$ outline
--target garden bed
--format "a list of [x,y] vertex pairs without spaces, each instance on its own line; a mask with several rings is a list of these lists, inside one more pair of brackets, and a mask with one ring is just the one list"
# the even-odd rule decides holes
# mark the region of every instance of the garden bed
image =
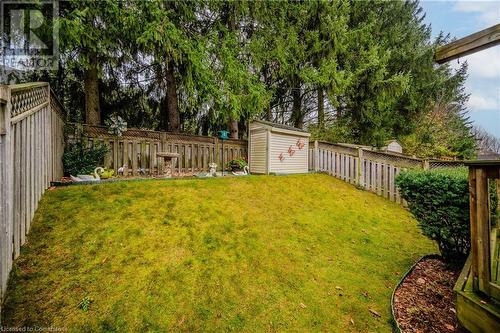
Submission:
[[[142,175],[114,176],[110,178],[105,179],[101,179],[98,181],[74,181],[69,177],[63,177],[57,181],[51,181],[51,187],[60,187],[76,185],[102,184],[109,183],[120,182],[133,181],[156,180],[170,180],[179,179],[202,178],[210,178],[208,177],[200,177],[200,174],[207,174],[204,172],[183,172],[181,173],[177,172],[171,177],[166,177],[155,175],[147,174],[149,175]],[[224,171],[224,177],[233,177],[233,174],[229,171]],[[220,178],[222,176],[220,170],[216,178]]]
[[435,256],[433,257],[426,257],[417,263],[401,283],[395,292],[394,297],[394,311],[395,319],[402,333],[430,333],[439,332],[463,333],[468,332],[458,325],[454,300],[453,287],[460,273],[460,267],[452,267],[443,262],[440,257]]

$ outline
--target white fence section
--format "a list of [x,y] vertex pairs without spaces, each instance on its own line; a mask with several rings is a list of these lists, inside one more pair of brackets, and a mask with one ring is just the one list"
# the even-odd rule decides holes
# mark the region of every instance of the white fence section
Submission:
[[359,148],[349,145],[335,144],[318,141],[310,142],[309,161],[309,169],[320,172],[325,172],[335,177],[356,185],[375,193],[397,203],[403,203],[394,179],[403,169],[416,168],[421,168],[426,169],[430,168],[453,167],[458,167],[464,164],[459,161],[455,161],[427,160],[415,158],[396,153],[380,152],[363,148]]
[[28,84],[5,86],[0,86],[0,239],[0,302],[4,297],[9,274],[12,268],[13,261],[20,253],[21,246],[25,243],[32,219],[37,208],[38,202],[44,192],[49,186],[51,181],[60,178],[63,174],[62,160],[63,148],[63,132],[64,118],[62,107],[52,93],[47,83],[32,83]]

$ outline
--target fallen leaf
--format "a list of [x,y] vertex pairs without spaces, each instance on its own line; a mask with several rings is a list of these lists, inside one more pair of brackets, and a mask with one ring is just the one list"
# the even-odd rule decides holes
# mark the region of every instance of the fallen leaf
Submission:
[[300,307],[302,308],[306,308],[306,305],[304,303],[300,303]]
[[178,325],[180,326],[184,323],[185,319],[185,316],[184,316],[179,320]]
[[416,282],[419,284],[425,284],[426,283],[425,279],[422,278],[418,278]]
[[376,316],[379,317],[381,317],[381,315],[376,311],[370,308],[369,310],[370,312],[371,313]]
[[446,329],[451,330],[449,331],[453,331],[455,328],[454,326],[446,323],[444,325]]
[[368,292],[362,292],[362,295],[367,298],[368,298]]
[[351,317],[350,322],[353,326],[354,325],[354,321]]
[[344,289],[339,286],[334,287],[338,290],[342,290]]
[[456,310],[454,308],[450,308],[450,311],[454,313],[456,313]]

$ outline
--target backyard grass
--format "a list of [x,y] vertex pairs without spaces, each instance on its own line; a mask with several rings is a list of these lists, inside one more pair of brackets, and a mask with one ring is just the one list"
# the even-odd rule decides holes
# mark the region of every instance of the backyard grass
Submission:
[[396,283],[415,260],[424,254],[436,252],[435,246],[420,234],[415,221],[407,211],[395,204],[326,175],[258,176],[218,179],[124,182],[108,184],[62,188],[47,192],[42,200],[29,236],[11,276],[2,324],[8,326],[49,326],[66,328],[70,331],[106,332],[223,331],[268,332],[280,331],[385,332],[391,331],[390,296]]

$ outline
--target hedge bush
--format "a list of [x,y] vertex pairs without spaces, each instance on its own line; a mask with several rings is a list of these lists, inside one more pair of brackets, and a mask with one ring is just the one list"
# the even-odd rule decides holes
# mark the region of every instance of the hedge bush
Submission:
[[412,170],[401,172],[396,179],[396,183],[399,188],[401,195],[407,202],[411,213],[415,216],[424,235],[437,242],[441,254],[445,260],[452,262],[463,262],[466,258],[470,249],[469,204],[468,173],[466,168],[456,168],[452,169],[437,169],[428,171],[418,170]]
[[69,175],[88,174],[92,174],[94,170],[103,160],[108,151],[108,147],[105,145],[99,145],[88,147],[82,142],[77,142],[75,143],[71,143],[66,146],[63,156],[63,163],[65,174]]

